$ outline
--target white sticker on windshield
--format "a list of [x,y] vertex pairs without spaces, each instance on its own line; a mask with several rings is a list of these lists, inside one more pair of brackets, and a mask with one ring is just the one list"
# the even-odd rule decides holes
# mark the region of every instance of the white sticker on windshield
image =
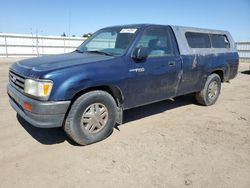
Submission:
[[137,30],[138,29],[132,28],[124,28],[119,32],[122,33],[135,33]]

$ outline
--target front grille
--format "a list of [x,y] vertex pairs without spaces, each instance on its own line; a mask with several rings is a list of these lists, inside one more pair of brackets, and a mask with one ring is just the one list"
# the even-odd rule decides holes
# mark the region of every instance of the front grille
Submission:
[[21,91],[24,91],[24,87],[25,77],[13,72],[14,71],[9,71],[9,75],[10,83],[16,88]]

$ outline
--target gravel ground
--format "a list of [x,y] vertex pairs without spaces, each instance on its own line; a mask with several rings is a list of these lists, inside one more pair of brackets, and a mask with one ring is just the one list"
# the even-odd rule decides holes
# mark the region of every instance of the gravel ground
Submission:
[[165,101],[130,110],[125,112],[125,119],[126,123],[118,127],[109,138],[101,142],[84,147],[78,146],[71,142],[60,128],[52,129],[37,129],[17,118],[15,111],[11,109],[6,93],[6,86],[8,78],[8,67],[13,59],[2,59],[0,63],[0,180],[0,187],[37,187],[108,187],[151,187],[195,187],[250,188],[250,79],[249,64],[241,62],[238,77],[229,83],[222,84],[222,93],[216,104],[210,107],[205,107],[197,105],[192,95],[177,97],[175,101]]

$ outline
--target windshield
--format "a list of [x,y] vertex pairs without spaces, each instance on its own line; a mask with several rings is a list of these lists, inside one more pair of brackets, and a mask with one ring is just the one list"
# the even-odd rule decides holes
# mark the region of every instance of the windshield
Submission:
[[77,51],[84,53],[85,52],[89,52],[98,53],[106,55],[115,55],[119,56],[124,54],[126,51],[130,43],[134,37],[137,30],[137,28],[132,28],[114,27],[110,27],[112,28],[108,28],[97,31],[92,37],[83,43],[78,47]]

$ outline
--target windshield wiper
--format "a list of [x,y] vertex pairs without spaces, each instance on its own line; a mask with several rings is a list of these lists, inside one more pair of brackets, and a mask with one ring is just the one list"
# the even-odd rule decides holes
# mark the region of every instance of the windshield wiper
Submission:
[[92,53],[96,53],[105,55],[109,56],[113,56],[113,54],[107,52],[95,50],[91,51],[86,51]]

